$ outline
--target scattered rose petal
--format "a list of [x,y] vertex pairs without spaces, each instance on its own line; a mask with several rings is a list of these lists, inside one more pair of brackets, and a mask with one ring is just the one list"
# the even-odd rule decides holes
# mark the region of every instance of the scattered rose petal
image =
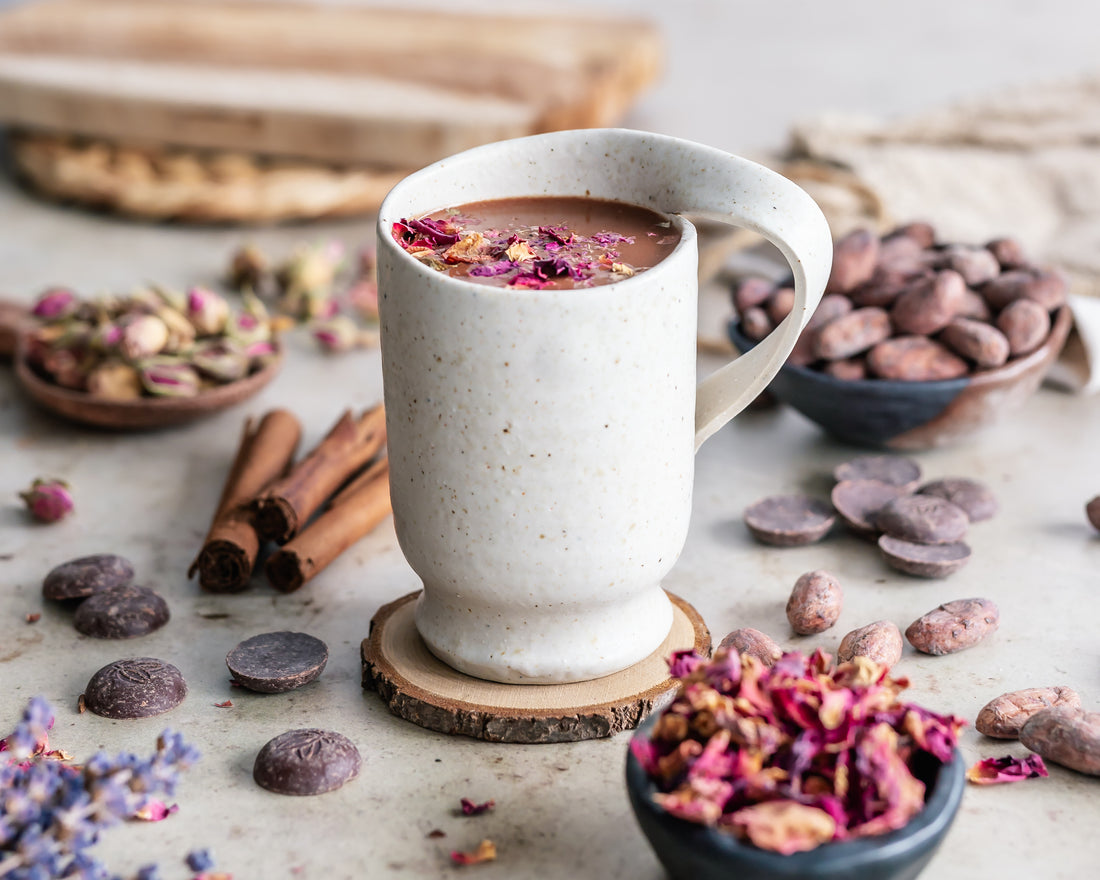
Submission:
[[495,846],[491,840],[486,839],[481,841],[476,850],[471,852],[457,851],[452,851],[450,857],[453,864],[461,866],[472,865],[488,861],[494,860],[497,854]]
[[1042,757],[1037,754],[1030,754],[1023,758],[1010,756],[986,758],[978,761],[967,770],[967,778],[971,783],[982,785],[1016,782],[1031,778],[1048,777],[1048,772]]
[[431,839],[438,839],[446,837],[446,833],[440,829],[432,829],[426,836]]
[[41,618],[41,612],[33,612],[26,614],[25,619],[26,623],[31,624],[38,622]]
[[467,816],[479,815],[492,810],[495,806],[495,801],[491,799],[482,803],[477,803],[467,798],[463,797],[460,802],[462,813]]
[[233,705],[232,701],[227,699],[225,701],[213,704],[216,708],[231,708]]
[[179,807],[175,804],[169,806],[157,799],[150,799],[145,805],[134,813],[131,818],[142,821],[155,822],[164,820],[170,815],[178,811]]

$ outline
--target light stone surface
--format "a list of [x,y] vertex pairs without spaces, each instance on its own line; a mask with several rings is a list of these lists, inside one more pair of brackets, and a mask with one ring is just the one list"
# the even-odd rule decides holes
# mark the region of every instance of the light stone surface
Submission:
[[[501,746],[433,734],[395,718],[359,686],[358,645],[375,608],[419,586],[386,522],[297,594],[280,595],[260,583],[241,595],[203,596],[184,573],[207,527],[245,415],[287,405],[306,422],[306,443],[318,439],[342,407],[369,407],[382,397],[377,351],[326,359],[296,336],[284,374],[255,400],[212,420],[163,434],[119,436],[65,425],[27,405],[7,368],[0,368],[0,727],[7,728],[30,696],[42,692],[59,708],[54,743],[83,759],[96,749],[148,752],[163,727],[179,728],[205,752],[176,793],[181,810],[166,821],[109,830],[96,851],[121,875],[158,860],[165,880],[189,878],[182,859],[193,847],[210,847],[220,867],[240,879],[446,878],[456,876],[447,855],[490,837],[498,846],[498,862],[467,869],[481,879],[657,880],[664,875],[631,818],[622,777],[628,737],[556,746]],[[945,581],[919,581],[891,571],[861,539],[839,534],[818,545],[783,550],[759,546],[745,533],[740,513],[756,497],[808,490],[827,497],[831,467],[861,451],[829,441],[799,415],[782,409],[744,415],[707,442],[698,456],[693,513],[686,548],[665,584],[700,610],[716,638],[746,625],[770,633],[786,647],[835,649],[842,632],[883,617],[903,626],[942,600],[988,594],[1002,608],[1000,631],[972,650],[946,657],[921,657],[908,646],[895,671],[911,677],[913,700],[972,720],[987,701],[1003,692],[1056,681],[1075,687],[1088,711],[1100,709],[1100,661],[1095,627],[1100,540],[1084,518],[1084,504],[1100,490],[1100,401],[1042,391],[1001,425],[962,446],[916,455],[929,478],[964,474],[989,484],[1001,503],[1000,513],[971,530],[973,560]],[[632,121],[736,150],[777,138],[781,123],[829,105],[886,113],[930,104],[984,86],[1095,65],[1095,6],[1080,1],[988,8],[941,2],[879,10],[898,39],[882,40],[866,27],[844,26],[822,40],[824,25],[856,14],[861,4],[725,4],[715,1],[665,5],[673,51],[667,82]],[[354,243],[370,236],[370,222],[249,232],[146,226],[39,204],[0,181],[0,293],[26,299],[47,283],[71,282],[87,294],[152,278],[179,284],[210,279],[245,237],[273,250],[332,233]],[[1100,782],[1053,766],[1049,779],[967,790],[957,822],[924,876],[941,880],[1092,877],[1100,856]],[[104,551],[123,553],[172,606],[173,621],[155,634],[122,646],[80,638],[71,627],[71,612],[42,602],[40,580],[59,561]],[[360,778],[338,791],[305,801],[266,793],[250,781],[254,755],[271,736],[302,725],[336,730],[352,738],[364,756]],[[91,673],[112,660],[141,653],[178,664],[191,686],[185,703],[160,718],[118,722],[76,712],[76,699]],[[223,657],[242,637],[281,627],[310,632],[330,644],[331,664],[314,684],[286,695],[251,694],[228,686]],[[782,607],[799,573],[824,567],[845,580],[846,606],[838,625],[820,637],[790,638]],[[73,485],[78,513],[53,527],[28,525],[14,496],[34,475],[66,476]],[[978,736],[968,727],[961,746],[966,761],[1025,750]],[[497,810],[475,819],[455,815],[460,797],[497,802]],[[710,83],[705,103],[681,100],[682,90],[697,79]],[[768,60],[768,74],[748,82],[749,61]],[[781,23],[794,29],[787,40],[745,37],[775,33]],[[966,39],[944,40],[942,23],[951,20]],[[730,66],[739,45],[749,60]]]

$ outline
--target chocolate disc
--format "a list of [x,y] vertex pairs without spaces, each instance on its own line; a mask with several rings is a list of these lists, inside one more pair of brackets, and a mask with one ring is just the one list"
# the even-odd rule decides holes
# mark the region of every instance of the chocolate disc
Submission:
[[42,587],[44,597],[53,600],[64,600],[90,597],[94,593],[111,587],[128,585],[134,577],[133,565],[123,557],[112,554],[99,554],[74,559],[56,566],[45,577]]
[[361,762],[360,754],[354,744],[341,734],[319,729],[296,729],[279,735],[264,745],[258,754],[254,764],[253,775],[255,782],[262,787],[275,793],[293,795],[316,795],[337,789],[358,775]]
[[754,503],[744,511],[744,520],[751,534],[760,542],[777,546],[798,546],[813,543],[823,538],[835,523],[836,515],[830,504],[812,497],[798,494],[768,497]]
[[918,489],[918,493],[942,498],[961,508],[967,515],[971,523],[993,518],[999,506],[992,492],[984,484],[965,478],[946,478],[927,483]]
[[933,578],[946,577],[963,567],[969,560],[971,553],[969,546],[962,542],[939,544],[922,544],[883,535],[877,540],[883,557],[889,565],[895,569],[914,576]]
[[932,495],[903,495],[887,503],[875,514],[874,523],[880,530],[893,537],[922,544],[954,543],[961,540],[968,531],[969,519],[964,511],[950,502]]
[[124,585],[99,591],[81,603],[74,615],[74,626],[82,634],[97,638],[112,639],[127,639],[142,636],[159,629],[169,620],[170,614],[167,604],[161,596],[149,588],[133,585]]
[[873,479],[842,480],[834,486],[831,495],[832,504],[845,522],[855,531],[861,534],[871,536],[875,535],[879,532],[874,524],[874,515],[889,502],[906,493],[903,488]]
[[838,482],[847,480],[872,479],[911,491],[917,487],[921,474],[921,467],[914,461],[905,457],[885,455],[859,457],[839,465],[833,471],[834,479]]
[[179,668],[156,658],[143,657],[118,660],[98,670],[89,681],[83,696],[86,709],[106,718],[129,719],[154,716],[170,710],[181,703],[187,694],[187,686]]
[[226,663],[235,680],[251,690],[267,693],[279,693],[299,687],[316,679],[324,669],[328,658],[328,649],[323,641],[304,633],[282,631],[258,635],[243,641],[227,654]]

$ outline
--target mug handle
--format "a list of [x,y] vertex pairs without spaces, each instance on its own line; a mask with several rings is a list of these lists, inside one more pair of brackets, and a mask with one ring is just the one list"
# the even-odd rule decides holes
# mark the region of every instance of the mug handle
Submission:
[[680,141],[684,163],[692,172],[667,190],[679,205],[671,210],[746,228],[762,235],[778,248],[789,264],[794,278],[795,301],[791,313],[760,343],[704,379],[697,388],[695,449],[755,399],[780,369],[819,302],[832,269],[832,235],[821,209],[803,189],[779,174],[751,161],[712,148]]

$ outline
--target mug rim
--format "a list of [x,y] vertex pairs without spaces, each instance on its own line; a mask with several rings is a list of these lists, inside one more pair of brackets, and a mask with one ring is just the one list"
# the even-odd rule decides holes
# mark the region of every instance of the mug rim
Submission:
[[[627,199],[606,199],[579,192],[537,193],[516,193],[498,198],[587,198],[599,201],[610,201],[653,211],[668,218],[681,235],[675,248],[657,263],[638,274],[609,283],[582,287],[531,289],[503,287],[475,282],[436,270],[408,255],[393,238],[392,227],[398,220],[391,206],[401,198],[401,190],[421,179],[440,173],[456,162],[472,161],[481,153],[490,154],[523,143],[541,142],[551,144],[568,136],[619,134],[631,136],[652,136],[648,133],[629,129],[580,129],[546,133],[491,142],[452,155],[409,174],[390,189],[379,208],[376,232],[379,252],[387,248],[395,255],[416,265],[426,278],[434,278],[442,289],[488,296],[514,296],[519,293],[528,298],[540,295],[553,297],[590,295],[601,289],[620,290],[624,288],[631,289],[639,283],[673,270],[669,266],[681,259],[685,250],[691,249],[697,254],[697,228],[684,214],[665,211]],[[428,214],[453,206],[442,205],[428,210]],[[659,139],[680,140],[666,136],[654,136]],[[466,199],[468,203],[479,199]]]

